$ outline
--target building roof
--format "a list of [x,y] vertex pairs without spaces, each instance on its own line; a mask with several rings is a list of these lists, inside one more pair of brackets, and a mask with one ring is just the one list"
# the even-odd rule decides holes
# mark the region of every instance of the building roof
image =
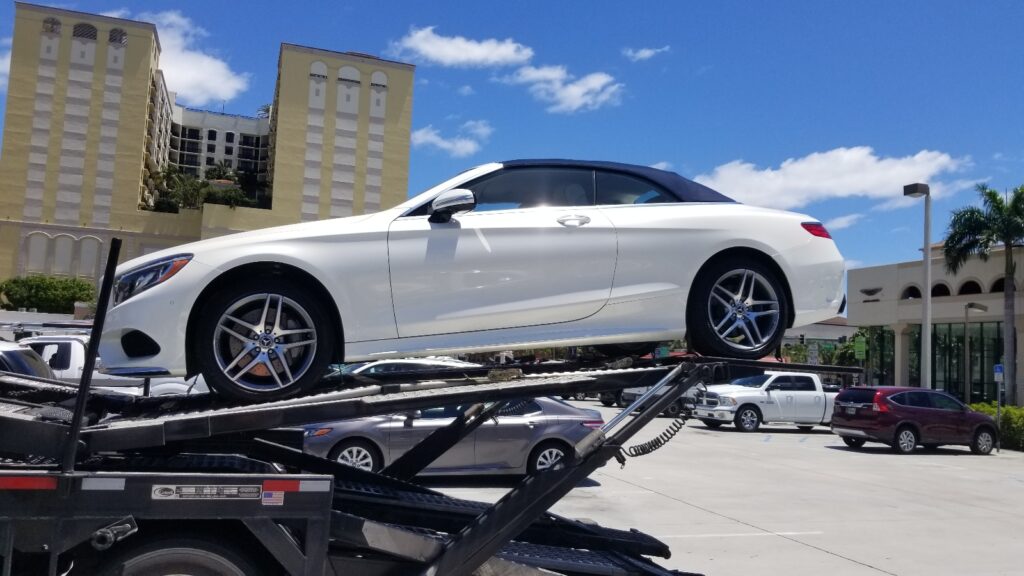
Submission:
[[502,162],[503,166],[510,167],[535,166],[559,166],[609,170],[637,176],[644,179],[651,181],[680,195],[681,199],[688,202],[736,202],[726,196],[708,187],[685,178],[673,172],[667,171],[645,166],[605,161],[590,161],[559,159],[522,159]]
[[292,49],[317,54],[323,54],[332,57],[343,57],[349,59],[366,62],[409,69],[414,69],[415,65],[408,63],[384,59],[371,55],[365,53],[349,51],[343,52],[283,42],[280,47],[282,52],[286,49]]
[[128,25],[147,28],[153,33],[158,50],[162,51],[158,33],[155,24],[148,22],[115,17],[86,12],[16,1],[16,8],[25,8],[47,13],[51,13],[64,14],[71,17],[94,19],[122,25]]

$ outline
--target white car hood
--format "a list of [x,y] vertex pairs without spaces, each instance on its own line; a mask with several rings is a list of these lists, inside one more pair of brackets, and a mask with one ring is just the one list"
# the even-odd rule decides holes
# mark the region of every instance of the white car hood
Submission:
[[159,259],[182,254],[202,254],[242,246],[328,235],[365,233],[374,231],[386,234],[389,223],[401,213],[395,209],[389,209],[378,213],[294,224],[236,233],[180,245],[148,254],[122,263],[117,268],[116,275]]

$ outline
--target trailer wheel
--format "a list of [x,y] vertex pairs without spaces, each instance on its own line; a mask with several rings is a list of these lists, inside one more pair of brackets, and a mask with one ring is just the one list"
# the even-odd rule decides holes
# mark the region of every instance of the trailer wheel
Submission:
[[224,396],[234,399],[263,401],[301,394],[312,388],[324,374],[333,354],[338,337],[325,307],[310,291],[286,279],[274,277],[254,277],[248,281],[219,291],[203,305],[200,322],[192,344],[202,373],[208,385]]
[[136,546],[128,548],[102,563],[98,576],[171,576],[185,574],[192,576],[260,576],[267,573],[232,546],[218,542],[213,536],[201,539],[193,537],[161,537]]

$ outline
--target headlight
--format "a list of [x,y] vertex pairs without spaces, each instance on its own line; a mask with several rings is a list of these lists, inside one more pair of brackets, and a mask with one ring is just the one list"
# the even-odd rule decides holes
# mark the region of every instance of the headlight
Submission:
[[737,402],[735,398],[727,397],[719,397],[719,406],[736,406]]
[[306,428],[304,432],[304,437],[318,437],[323,436],[331,432],[333,429],[329,427],[317,427],[315,428]]
[[192,258],[192,254],[183,254],[162,259],[133,269],[115,278],[113,301],[115,306],[140,293],[169,279],[179,272]]

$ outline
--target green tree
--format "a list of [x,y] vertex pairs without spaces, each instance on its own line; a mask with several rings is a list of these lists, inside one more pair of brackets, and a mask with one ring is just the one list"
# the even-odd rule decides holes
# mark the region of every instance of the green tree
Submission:
[[66,278],[47,276],[29,276],[12,278],[0,283],[0,293],[3,297],[3,308],[8,310],[29,309],[35,308],[38,312],[70,314],[74,312],[74,303],[83,301],[88,302],[95,298],[95,289],[89,282],[76,278]]
[[234,170],[226,165],[225,161],[222,161],[212,166],[205,169],[204,176],[206,180],[229,180],[237,183],[238,178]]
[[259,118],[270,118],[272,111],[272,104],[263,104],[257,108],[256,117]]
[[970,206],[953,211],[947,232],[943,250],[947,270],[956,274],[970,257],[975,256],[986,262],[994,247],[1001,245],[1005,253],[1004,285],[1003,358],[1005,377],[1011,402],[1016,404],[1024,399],[1024,392],[1016,378],[1016,364],[1014,351],[1015,333],[1015,319],[1014,300],[1015,290],[1013,248],[1020,246],[1024,238],[1024,186],[1018,186],[1006,197],[983,184],[977,184],[976,189],[981,198],[981,206]]
[[183,174],[175,189],[171,191],[171,196],[182,208],[199,209],[202,205],[209,190],[209,184],[204,180],[200,180],[188,174]]

